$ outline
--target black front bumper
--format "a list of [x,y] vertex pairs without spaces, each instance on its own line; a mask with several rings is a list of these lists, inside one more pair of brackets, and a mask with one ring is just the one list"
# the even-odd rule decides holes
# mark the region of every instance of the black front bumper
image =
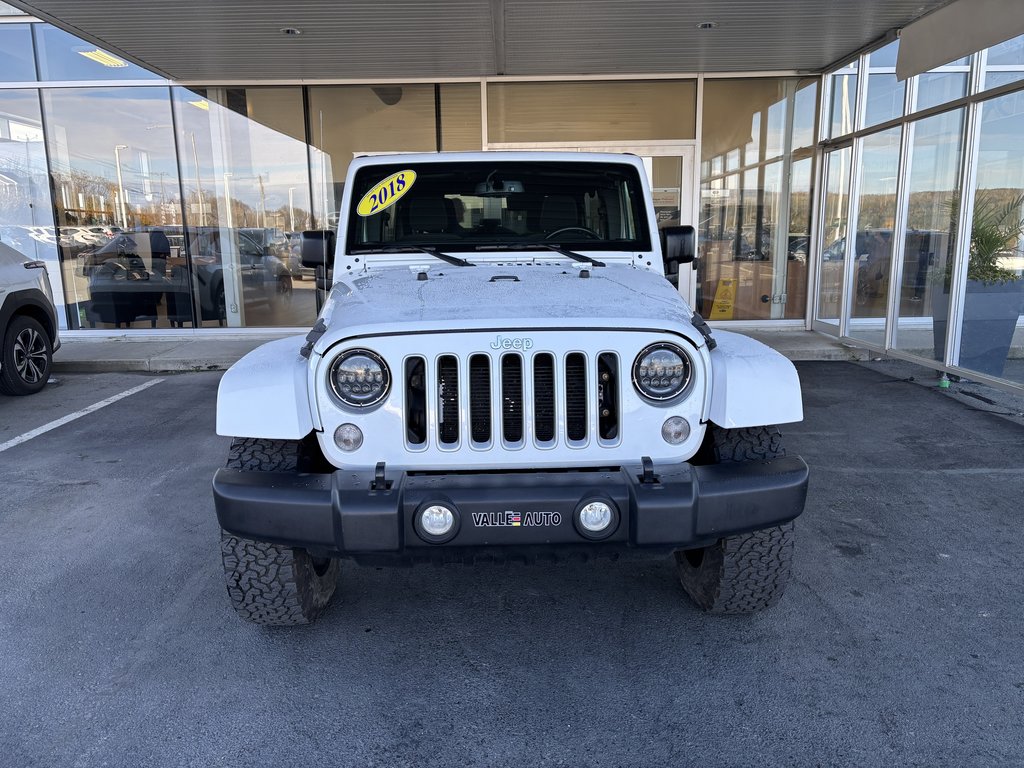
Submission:
[[[647,476],[639,464],[614,470],[424,474],[394,473],[383,484],[370,473],[338,471],[331,474],[268,473],[221,469],[212,482],[218,518],[222,529],[239,536],[344,556],[431,555],[431,551],[496,548],[603,548],[611,546],[664,549],[696,547],[730,535],[771,527],[794,519],[804,510],[809,468],[800,457],[784,457],[773,461],[697,466],[682,464],[659,468]],[[415,519],[418,511],[437,502],[456,510],[459,521],[456,534],[444,544],[431,543],[416,532]],[[577,510],[591,499],[605,501],[618,513],[611,532],[599,540],[583,535],[577,521]]]

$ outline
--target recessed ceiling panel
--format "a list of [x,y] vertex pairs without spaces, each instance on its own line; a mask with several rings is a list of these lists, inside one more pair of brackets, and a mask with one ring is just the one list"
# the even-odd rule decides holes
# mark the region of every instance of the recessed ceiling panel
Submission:
[[[397,0],[351,0],[330,4],[308,0],[289,1],[213,2],[206,0],[107,0],[101,3],[72,0],[13,0],[13,4],[78,35],[177,80],[209,81],[473,77],[498,74],[519,75],[608,74],[793,70],[816,71],[886,33],[945,4],[946,0],[730,0]],[[296,36],[280,32],[287,27],[302,31]]]

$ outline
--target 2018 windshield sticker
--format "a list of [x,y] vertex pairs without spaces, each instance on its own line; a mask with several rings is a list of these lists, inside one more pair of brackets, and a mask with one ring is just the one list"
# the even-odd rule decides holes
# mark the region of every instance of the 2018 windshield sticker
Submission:
[[412,170],[403,170],[391,175],[369,189],[357,205],[356,211],[359,216],[364,217],[374,215],[393,205],[412,188],[418,174]]
[[562,518],[559,512],[527,512],[522,515],[512,510],[507,510],[503,512],[481,512],[472,514],[473,525],[477,527],[547,527],[560,525]]

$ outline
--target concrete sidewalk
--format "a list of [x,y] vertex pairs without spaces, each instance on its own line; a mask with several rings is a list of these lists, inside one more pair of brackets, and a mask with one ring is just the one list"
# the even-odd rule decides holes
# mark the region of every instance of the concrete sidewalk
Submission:
[[[64,336],[61,349],[54,356],[54,372],[173,372],[225,370],[249,351],[268,341],[293,335],[291,331],[269,331],[264,334],[240,336],[181,336],[94,338],[83,336]],[[866,350],[846,346],[825,335],[800,329],[786,329],[770,331],[740,331],[776,349],[792,361],[852,361],[869,359],[872,355]],[[294,335],[302,336],[306,329],[294,329]]]

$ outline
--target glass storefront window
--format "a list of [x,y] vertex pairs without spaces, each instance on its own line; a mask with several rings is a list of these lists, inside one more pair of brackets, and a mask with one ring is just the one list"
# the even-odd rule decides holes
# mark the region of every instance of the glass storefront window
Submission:
[[488,139],[491,144],[545,142],[568,144],[597,141],[632,142],[654,140],[691,139],[695,138],[696,82],[691,80],[674,81],[620,81],[492,83],[487,86],[488,119]]
[[844,280],[844,268],[849,219],[849,192],[852,148],[845,147],[828,153],[825,160],[824,213],[821,224],[821,262],[819,276],[816,319],[833,326],[837,334],[838,329]]
[[948,308],[948,294],[944,294],[944,282],[952,264],[955,209],[958,199],[964,110],[958,109],[915,122],[909,162],[907,227],[897,323],[896,348],[932,359],[943,360],[944,331],[933,333],[934,328],[944,323]]
[[[1024,196],[1024,93],[1018,92],[983,102],[975,195],[970,235],[967,281],[959,350],[959,365],[967,369],[1024,383],[1024,362],[1018,354],[1024,347]],[[1010,360],[1011,349],[1017,352]]]
[[905,83],[896,80],[896,74],[871,72],[868,76],[868,88],[863,127],[868,127],[900,117],[903,113]]
[[829,137],[834,138],[852,132],[854,128],[854,119],[858,85],[857,64],[855,62],[831,76],[831,102],[829,112],[830,126]]
[[186,217],[185,243],[190,259],[194,298],[201,324],[209,326],[250,327],[311,326],[317,313],[313,271],[302,268],[299,233],[311,227],[308,168],[301,88],[295,87],[173,89]]
[[816,142],[815,126],[817,122],[818,112],[818,78],[803,80],[798,84],[794,100],[792,139],[792,148],[797,149],[814,146]]
[[918,85],[916,111],[922,110],[961,98],[966,95],[968,82],[968,75],[967,71],[959,72],[950,72],[934,71],[918,75]]
[[48,24],[33,24],[40,76],[43,81],[99,81],[160,80],[159,76],[120,57]]
[[[437,138],[435,88],[429,84],[413,85],[355,86],[318,86],[309,88],[309,119],[312,133],[313,159],[314,214],[318,226],[336,227],[342,189],[349,164],[355,155],[365,153],[407,151],[438,151]],[[444,98],[442,94],[442,120],[444,120]]]
[[31,29],[29,24],[1,24],[0,29],[0,81],[10,82],[29,81],[36,81],[36,73],[33,53]]
[[58,231],[62,277],[71,328],[166,327],[191,321],[191,299],[183,256],[178,178],[168,90],[160,87],[49,89],[42,91]]
[[1024,34],[988,49],[983,88],[988,89],[1019,81],[1024,79]]
[[897,41],[871,53],[868,58],[867,98],[862,126],[868,127],[894,119],[903,115],[905,83],[896,79],[895,70],[895,63],[899,43]]
[[700,246],[698,307],[705,316],[715,320],[803,318],[806,305],[807,265],[811,184],[813,160],[809,149],[792,150],[797,126],[805,140],[812,137],[817,104],[815,82],[792,79],[762,78],[745,80],[706,80],[704,89],[702,167],[711,172],[702,178],[698,233]]
[[901,128],[897,127],[865,137],[862,145],[856,238],[853,256],[853,272],[849,289],[851,293],[850,303],[852,320],[847,335],[880,345],[885,342],[884,327],[892,256],[894,247],[893,237],[895,224],[896,195],[901,135]]
[[61,328],[67,328],[63,303],[62,282],[53,222],[38,90],[0,90],[0,241],[31,258],[46,261]]

